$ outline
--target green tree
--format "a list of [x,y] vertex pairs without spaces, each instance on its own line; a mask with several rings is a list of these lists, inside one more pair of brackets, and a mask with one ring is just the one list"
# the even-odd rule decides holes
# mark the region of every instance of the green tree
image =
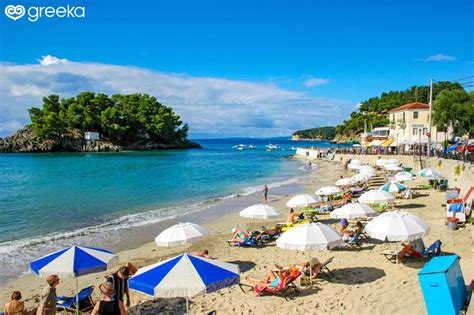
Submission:
[[452,127],[455,135],[462,136],[465,134],[474,135],[474,94],[465,92],[464,90],[459,90],[446,90],[441,92],[433,104],[433,119],[438,129],[443,129],[444,125]]

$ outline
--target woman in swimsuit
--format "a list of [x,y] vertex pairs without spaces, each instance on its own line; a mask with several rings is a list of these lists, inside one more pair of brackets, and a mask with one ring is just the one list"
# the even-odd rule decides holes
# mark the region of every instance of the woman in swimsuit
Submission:
[[245,278],[250,284],[255,285],[261,286],[262,288],[266,288],[270,287],[276,289],[281,283],[282,279],[283,279],[289,274],[288,270],[281,270],[277,271],[271,271],[268,273],[266,278],[262,280],[253,278],[246,276]]
[[233,242],[236,243],[249,242],[250,240],[251,235],[249,231],[245,232],[241,231],[234,227],[232,230],[233,236]]

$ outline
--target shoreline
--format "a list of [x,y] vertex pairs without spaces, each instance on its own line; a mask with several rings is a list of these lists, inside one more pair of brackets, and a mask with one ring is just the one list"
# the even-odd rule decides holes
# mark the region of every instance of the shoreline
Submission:
[[[394,265],[387,261],[379,252],[388,249],[394,249],[394,244],[371,242],[364,245],[360,252],[345,249],[317,252],[312,255],[323,261],[334,256],[331,268],[337,276],[331,281],[319,279],[315,288],[306,290],[294,300],[287,302],[282,298],[274,296],[256,297],[251,293],[245,294],[236,286],[200,296],[191,299],[191,313],[206,313],[215,309],[220,313],[231,314],[251,314],[290,313],[296,311],[309,313],[314,312],[336,314],[355,312],[362,314],[403,314],[410,313],[427,314],[416,274],[423,265],[416,261],[402,265]],[[241,281],[245,282],[244,277],[248,275],[261,277],[276,263],[286,264],[308,259],[308,254],[294,251],[286,251],[275,246],[269,246],[261,249],[249,248],[230,248],[225,242],[231,235],[230,230],[233,226],[252,229],[260,227],[262,223],[267,226],[284,221],[288,211],[284,205],[290,196],[284,195],[274,196],[270,190],[271,204],[284,212],[279,220],[263,221],[241,218],[236,211],[221,216],[203,224],[210,232],[208,237],[191,245],[169,249],[156,247],[151,236],[150,241],[138,247],[118,252],[121,265],[129,261],[138,267],[157,262],[160,257],[198,250],[208,249],[211,255],[223,261],[238,263],[241,268]],[[474,275],[474,255],[471,251],[470,227],[456,231],[448,231],[445,225],[445,209],[439,205],[443,197],[442,193],[434,191],[409,200],[400,200],[397,207],[421,217],[431,226],[432,232],[425,239],[426,247],[438,238],[443,241],[443,252],[459,254],[462,258],[460,261],[465,281],[470,282]],[[312,194],[319,187],[333,184],[339,175],[347,175],[338,159],[333,161],[321,160],[314,161],[318,168],[311,178],[303,183],[298,193],[304,192]],[[20,290],[27,301],[27,306],[33,306],[45,282],[34,274],[0,286],[1,302],[7,301],[12,290]],[[163,305],[182,303],[182,299],[156,299],[131,291],[132,306],[129,310],[131,314],[154,314],[140,311],[145,307],[156,310],[162,310]],[[80,288],[89,285],[99,285],[108,272],[79,277]],[[58,289],[59,294],[73,294],[74,280],[64,279]],[[323,215],[318,218],[325,224],[334,225],[338,222]],[[409,187],[414,187],[419,181],[409,182]],[[98,292],[94,292],[94,299],[98,298]],[[365,161],[363,156],[358,158]]]
[[[147,210],[123,215],[101,223],[72,230],[58,231],[47,234],[6,242],[0,245],[3,265],[16,262],[15,267],[23,267],[17,272],[2,272],[1,282],[6,283],[17,280],[22,277],[30,275],[31,271],[26,263],[37,258],[65,247],[70,246],[71,242],[88,246],[105,248],[114,252],[118,252],[132,248],[136,248],[154,239],[162,230],[176,223],[188,221],[200,224],[209,221],[233,211],[240,210],[252,204],[254,200],[260,198],[259,186],[250,184],[241,186],[235,190],[231,190],[222,196],[210,196],[194,203],[181,203],[158,208],[152,207]],[[268,180],[270,189],[279,194],[286,194],[300,189],[300,181],[306,177],[307,173],[303,171],[298,171],[302,166],[294,161],[284,161],[286,166],[282,166],[287,171],[288,166],[295,172],[294,176],[279,176],[277,171],[267,175],[261,181]],[[22,251],[24,253],[19,261],[18,257]],[[26,261],[22,264],[17,264],[21,261]],[[38,250],[41,254],[35,254]]]

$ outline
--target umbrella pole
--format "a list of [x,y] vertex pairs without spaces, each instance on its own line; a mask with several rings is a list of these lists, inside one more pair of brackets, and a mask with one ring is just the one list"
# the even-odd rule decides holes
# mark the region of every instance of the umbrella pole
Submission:
[[186,299],[186,314],[189,314],[189,300],[187,296]]
[[78,289],[78,279],[76,276],[76,314],[78,315],[80,314],[79,309],[79,299],[78,292],[79,294]]

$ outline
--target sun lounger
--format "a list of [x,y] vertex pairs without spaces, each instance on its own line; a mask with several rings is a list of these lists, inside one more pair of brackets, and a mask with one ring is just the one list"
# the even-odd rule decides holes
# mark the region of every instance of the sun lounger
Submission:
[[258,285],[252,286],[245,284],[240,284],[239,286],[245,294],[247,292],[243,288],[243,286],[247,286],[252,288],[256,296],[260,296],[266,293],[283,296],[287,302],[288,301],[294,299],[300,292],[298,288],[295,284],[295,280],[302,276],[300,271],[291,274],[282,281],[277,288],[269,287],[262,287]]
[[362,233],[358,233],[351,237],[349,240],[345,241],[344,242],[344,243],[340,246],[344,248],[346,247],[355,248],[356,250],[360,250],[361,248],[360,240],[359,238],[361,234]]
[[[94,306],[94,303],[92,299],[92,294],[95,287],[91,286],[83,289],[78,293],[79,301],[79,308],[80,312],[86,312],[92,310]],[[76,312],[77,308],[76,296],[71,297],[63,296],[59,296],[57,299],[57,304],[58,308],[63,309],[67,312]]]
[[331,257],[323,263],[322,263],[320,271],[320,275],[324,275],[325,276],[329,279],[333,277],[334,275],[334,273],[329,269],[328,265],[333,261],[334,257]]
[[[439,240],[437,240],[427,248],[426,248],[422,254],[415,252],[410,255],[406,254],[404,262],[405,261],[409,258],[421,258],[426,260],[430,260],[431,258],[435,256],[439,256],[441,253],[441,248],[442,242]],[[392,262],[395,262],[399,252],[394,250],[390,250],[380,253],[385,256],[386,259]]]

